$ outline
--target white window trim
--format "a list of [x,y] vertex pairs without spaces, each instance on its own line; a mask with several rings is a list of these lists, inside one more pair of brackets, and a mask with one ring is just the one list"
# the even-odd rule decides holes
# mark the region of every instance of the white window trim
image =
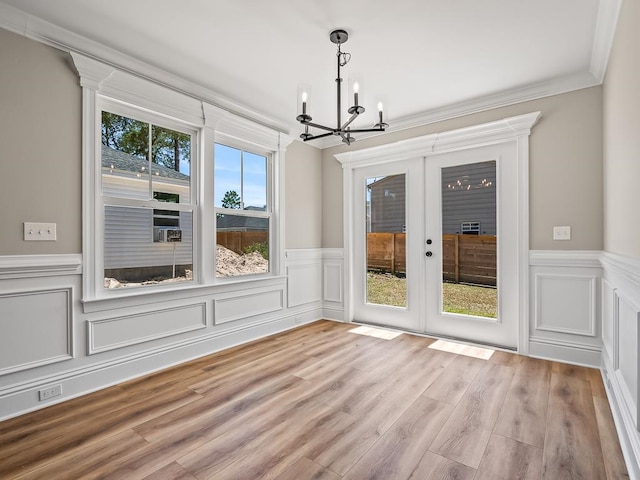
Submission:
[[[248,150],[255,149],[272,154],[269,192],[271,203],[271,251],[274,258],[270,260],[270,273],[249,277],[232,277],[232,281],[240,283],[277,277],[284,275],[284,168],[285,150],[294,138],[275,130],[148,79],[71,51],[72,58],[79,74],[82,91],[82,145],[83,189],[82,200],[83,222],[83,304],[86,312],[98,308],[116,308],[121,304],[129,303],[132,297],[162,295],[169,290],[184,290],[187,297],[189,290],[229,283],[229,279],[216,279],[214,264],[215,249],[208,246],[215,245],[215,213],[213,193],[213,144],[231,140]],[[147,110],[153,117],[164,116],[197,129],[195,157],[190,169],[193,179],[191,187],[194,210],[194,269],[199,272],[196,279],[188,284],[115,291],[108,291],[103,288],[103,236],[102,215],[96,215],[101,189],[101,176],[97,161],[100,157],[100,139],[98,134],[101,124],[99,98],[130,105],[135,110]]]

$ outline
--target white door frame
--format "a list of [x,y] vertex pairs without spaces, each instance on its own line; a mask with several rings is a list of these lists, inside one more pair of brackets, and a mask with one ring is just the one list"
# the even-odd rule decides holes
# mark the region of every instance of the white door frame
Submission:
[[354,207],[353,203],[354,169],[361,167],[431,155],[508,142],[515,142],[517,150],[518,191],[518,277],[519,281],[518,292],[519,317],[518,352],[528,355],[529,320],[529,193],[528,181],[529,161],[529,138],[531,130],[540,117],[540,111],[512,117],[496,121],[455,130],[423,136],[360,150],[351,151],[334,155],[343,167],[343,190],[344,278],[345,292],[344,301],[344,321],[349,322],[353,321],[354,266],[353,259],[354,237],[352,228]]

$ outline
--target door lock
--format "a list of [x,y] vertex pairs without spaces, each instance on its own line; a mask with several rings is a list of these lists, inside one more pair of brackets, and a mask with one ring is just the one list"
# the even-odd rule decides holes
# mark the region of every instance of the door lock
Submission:
[[430,257],[434,254],[430,251],[428,251],[424,254],[428,257]]

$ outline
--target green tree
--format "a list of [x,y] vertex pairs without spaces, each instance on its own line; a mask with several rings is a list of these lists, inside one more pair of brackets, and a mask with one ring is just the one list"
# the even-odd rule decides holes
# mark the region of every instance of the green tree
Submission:
[[225,194],[222,200],[222,208],[237,209],[241,209],[241,202],[240,197],[237,192],[233,190],[228,190]]
[[[133,119],[108,112],[102,112],[102,143],[109,147],[144,159],[148,159],[149,145],[149,124]],[[190,135],[157,126],[151,125],[151,162],[180,171],[180,159],[190,162],[191,144]]]

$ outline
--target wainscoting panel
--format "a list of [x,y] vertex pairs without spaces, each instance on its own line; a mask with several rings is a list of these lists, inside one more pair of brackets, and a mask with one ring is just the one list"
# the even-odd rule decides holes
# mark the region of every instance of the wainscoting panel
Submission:
[[279,311],[284,309],[284,290],[281,288],[271,288],[267,289],[250,289],[214,298],[214,325],[219,325],[267,313]]
[[612,359],[618,358],[616,353],[617,343],[615,340],[617,336],[617,302],[615,289],[607,279],[602,279],[602,323],[603,353]]
[[343,249],[335,248],[324,249],[322,258],[323,266],[322,305],[325,318],[340,321],[344,321],[344,307],[345,303],[344,294],[345,290],[344,277],[344,254]]
[[618,353],[616,374],[620,382],[622,391],[633,420],[634,425],[638,426],[638,360],[638,324],[640,317],[637,307],[633,306],[625,297],[617,297],[618,303],[618,322],[619,331],[623,333],[618,337]]
[[319,260],[313,262],[315,263],[288,265],[287,269],[288,308],[290,308],[320,301],[322,272]]
[[533,356],[552,359],[571,363],[596,367],[600,364],[602,347],[601,320],[601,286],[602,270],[600,262],[600,252],[586,251],[531,251],[530,256],[530,302],[529,353]]
[[206,328],[206,303],[199,304],[134,315],[111,317],[107,319],[88,321],[89,354],[93,354],[142,343],[196,330]]
[[0,342],[0,375],[6,374],[41,366],[73,358],[73,318],[71,305],[72,299],[72,287],[67,288],[40,290],[0,294]]
[[549,274],[535,274],[535,329],[552,332],[566,333],[594,337],[596,333],[596,276],[584,276]]
[[603,334],[604,346],[601,365],[603,370],[608,398],[616,422],[619,438],[631,479],[640,480],[640,416],[639,412],[640,360],[639,351],[640,339],[640,260],[604,252],[602,256],[602,263],[604,271],[603,290]]

